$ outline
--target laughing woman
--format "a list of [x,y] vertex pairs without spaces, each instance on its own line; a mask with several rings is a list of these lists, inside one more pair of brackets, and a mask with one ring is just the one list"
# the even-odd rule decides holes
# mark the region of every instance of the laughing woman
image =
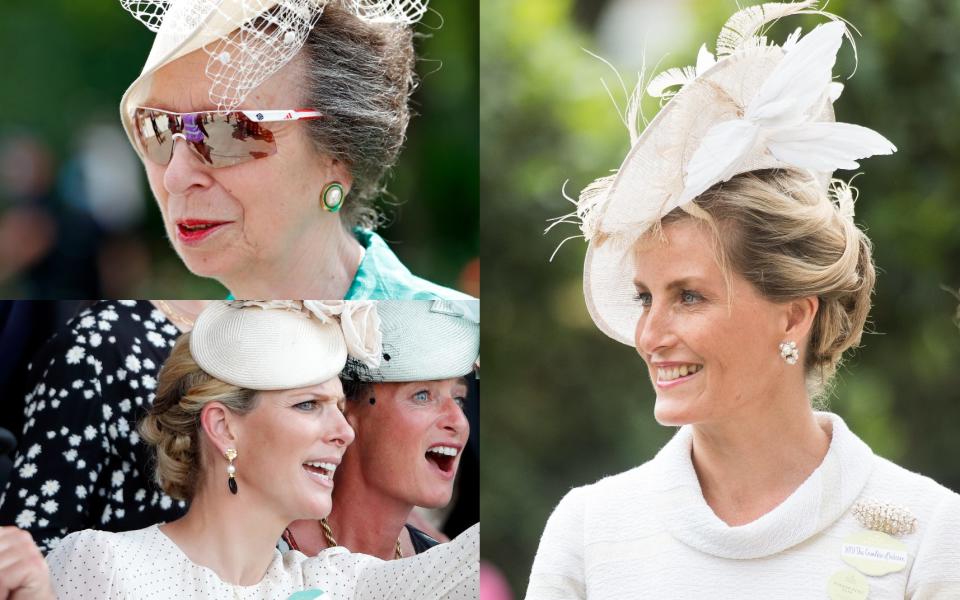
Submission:
[[354,0],[192,0],[120,2],[158,34],[143,71],[120,100],[123,125],[144,166],[170,241],[188,269],[197,275],[217,279],[237,297],[382,299],[455,298],[463,295],[412,275],[373,230],[381,219],[371,204],[401,149],[410,115],[408,101],[415,82],[412,26],[425,13],[426,1]]
[[333,511],[323,520],[304,520],[291,524],[285,534],[286,543],[310,556],[337,545],[387,560],[425,551],[439,542],[407,522],[415,506],[434,509],[447,507],[453,496],[455,479],[470,430],[463,406],[467,399],[468,378],[479,359],[479,301],[378,302],[383,338],[383,362],[375,370],[351,359],[342,375],[347,400],[345,415],[357,437],[337,471]]
[[[770,4],[734,15],[719,39],[716,58],[704,49],[689,79],[636,141],[616,176],[599,181],[582,196],[581,215],[589,243],[583,279],[587,306],[598,328],[615,340],[637,347],[656,392],[655,417],[660,424],[681,429],[652,460],[632,470],[574,490],[561,501],[546,525],[530,578],[527,600],[636,598],[960,598],[960,495],[879,457],[834,414],[813,411],[810,401],[827,388],[845,351],[859,344],[875,281],[870,241],[854,223],[850,188],[831,177],[834,168],[855,168],[860,158],[893,152],[894,147],[874,130],[834,121],[832,104],[841,92],[830,73],[847,28],[835,17],[799,38],[797,32],[781,47],[751,36],[773,17],[814,10],[813,1],[793,4]],[[663,91],[658,77],[648,89],[657,96]]]

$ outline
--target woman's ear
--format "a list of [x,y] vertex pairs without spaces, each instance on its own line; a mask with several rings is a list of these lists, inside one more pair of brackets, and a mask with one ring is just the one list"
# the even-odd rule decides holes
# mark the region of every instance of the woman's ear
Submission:
[[350,170],[344,161],[324,155],[323,154],[321,166],[326,173],[326,183],[335,182],[342,184],[345,197],[348,196],[352,188],[353,178]]
[[819,298],[815,296],[810,296],[791,301],[787,304],[786,327],[784,333],[784,339],[799,342],[807,338],[812,328],[813,323],[819,307]]
[[223,455],[228,448],[236,448],[237,438],[236,431],[237,427],[236,416],[220,402],[208,402],[201,410],[200,417],[201,428],[220,454]]

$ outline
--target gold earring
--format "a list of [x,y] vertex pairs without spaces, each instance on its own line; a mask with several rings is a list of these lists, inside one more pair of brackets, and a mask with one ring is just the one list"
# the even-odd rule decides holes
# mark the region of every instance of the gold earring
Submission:
[[331,213],[335,213],[339,211],[343,203],[345,195],[344,188],[339,182],[332,182],[324,186],[321,196],[321,205],[324,210]]
[[233,462],[237,456],[237,450],[232,448],[225,450],[224,455],[229,462],[227,467],[228,479],[228,487],[231,493],[235,495],[238,493],[238,486],[235,478],[236,468]]

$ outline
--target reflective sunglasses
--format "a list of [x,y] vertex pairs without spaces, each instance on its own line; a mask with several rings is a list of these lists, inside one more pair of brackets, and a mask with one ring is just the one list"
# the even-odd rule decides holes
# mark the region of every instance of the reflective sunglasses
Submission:
[[278,151],[274,132],[263,123],[323,119],[324,115],[318,111],[308,109],[288,110],[251,110],[224,112],[213,111],[188,113],[176,113],[151,108],[137,107],[132,118],[140,153],[157,164],[165,166],[171,161],[176,140],[181,138],[195,154],[213,168],[230,166],[273,155]]

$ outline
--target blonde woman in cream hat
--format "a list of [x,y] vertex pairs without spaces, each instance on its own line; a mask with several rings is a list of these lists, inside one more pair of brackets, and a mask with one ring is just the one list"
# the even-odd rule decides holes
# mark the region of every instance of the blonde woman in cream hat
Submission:
[[[811,400],[825,391],[845,351],[858,345],[869,310],[875,275],[869,239],[854,223],[852,193],[831,172],[857,167],[856,159],[895,151],[891,143],[872,130],[834,120],[832,106],[842,87],[831,80],[834,62],[847,30],[842,20],[818,10],[815,2],[753,6],[735,14],[720,33],[715,55],[703,46],[696,66],[655,77],[646,91],[662,97],[670,86],[681,86],[642,134],[632,130],[632,148],[617,173],[586,188],[577,209],[588,244],[583,285],[588,309],[599,329],[617,341],[637,347],[656,392],[655,417],[661,424],[681,429],[649,463],[569,492],[548,520],[533,567],[526,596],[529,600],[584,598],[858,598],[960,598],[960,495],[878,457],[836,415],[812,410]],[[797,30],[780,46],[764,37],[769,22],[796,13],[817,13],[828,21],[805,32]]]
[[[355,435],[341,413],[344,397],[338,375],[349,353],[374,367],[381,354],[377,313],[371,302],[215,302],[201,313],[192,332],[182,336],[162,370],[155,403],[140,428],[144,438],[156,451],[158,481],[167,493],[191,502],[186,516],[173,522],[119,534],[89,530],[69,535],[48,557],[50,580],[57,598],[227,597],[248,598],[296,598],[467,598],[476,596],[478,533],[476,528],[439,550],[403,561],[386,562],[337,548],[310,559],[297,552],[282,555],[273,547],[287,523],[298,518],[322,518],[330,511],[334,472]],[[19,586],[25,590],[42,589],[46,583],[40,569]],[[0,546],[0,565],[10,561],[16,551]],[[33,565],[30,548],[20,545],[20,555]]]
[[380,220],[371,203],[400,152],[409,118],[408,99],[415,82],[412,28],[427,9],[427,0],[121,0],[122,5],[157,34],[143,71],[124,94],[120,109],[124,129],[144,165],[171,243],[188,269],[197,275],[217,279],[237,297],[299,297],[365,299],[461,298],[465,296],[412,275],[373,230]]
[[377,303],[383,335],[383,355],[379,368],[370,368],[356,360],[349,360],[342,376],[347,401],[345,415],[357,437],[337,471],[333,510],[326,519],[297,521],[284,533],[287,543],[310,556],[326,548],[341,545],[353,551],[392,559],[426,551],[439,542],[410,523],[414,507],[442,509],[450,503],[454,493],[454,484],[471,429],[464,412],[472,373],[479,358],[479,301],[435,301],[386,301]]

